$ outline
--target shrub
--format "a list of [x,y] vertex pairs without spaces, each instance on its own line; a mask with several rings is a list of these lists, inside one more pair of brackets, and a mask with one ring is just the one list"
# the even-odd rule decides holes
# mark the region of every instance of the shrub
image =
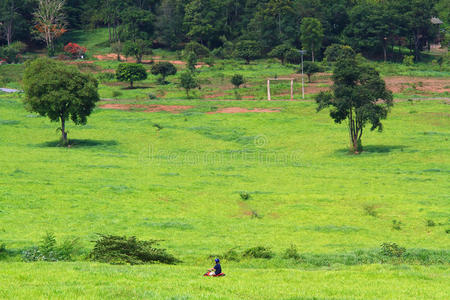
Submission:
[[298,252],[297,247],[293,244],[291,244],[291,246],[285,250],[283,254],[283,258],[288,259],[294,259],[296,260],[300,258],[300,256]]
[[189,98],[189,91],[192,89],[199,87],[198,81],[196,79],[192,74],[192,73],[188,71],[183,73],[180,76],[180,85],[185,89],[187,97]]
[[338,59],[343,58],[351,58],[355,57],[356,53],[354,51],[350,46],[346,46],[338,44],[333,44],[328,47],[327,48],[324,53],[326,61],[329,62],[336,62]]
[[300,52],[296,49],[292,49],[294,48],[290,49],[285,53],[285,61],[291,64],[295,64],[297,65],[301,63],[301,56]]
[[287,44],[280,44],[271,50],[268,54],[269,57],[274,57],[280,59],[280,60],[284,65],[286,56],[285,56],[287,51],[291,49],[291,46]]
[[189,52],[187,56],[186,62],[187,68],[189,71],[194,72],[196,71],[196,67],[198,59],[197,60],[197,55],[193,52]]
[[[314,74],[322,71],[323,69],[317,63],[308,61],[305,61],[304,64],[304,73],[307,74],[308,80],[308,82],[311,82],[311,78]],[[301,69],[298,71],[301,72]]]
[[112,93],[113,98],[116,98],[121,96],[124,94],[120,91],[114,90]]
[[138,264],[154,263],[158,262],[166,264],[174,264],[180,262],[174,256],[168,253],[163,249],[154,248],[153,246],[157,244],[157,240],[140,241],[135,236],[129,237],[124,236],[104,235],[101,234],[90,254],[90,258],[95,261],[116,264],[129,264],[133,265]]
[[54,262],[59,261],[69,261],[73,260],[73,257],[77,250],[78,239],[70,240],[65,240],[62,244],[58,245],[55,236],[51,233],[47,233],[43,238],[38,246],[34,246],[22,252],[22,259],[27,262],[38,261],[50,261]]
[[158,99],[157,95],[153,94],[154,93],[149,93],[148,96],[150,100],[157,100]]
[[401,230],[401,228],[402,222],[397,220],[393,220],[392,223],[392,228],[395,230]]
[[176,68],[172,63],[168,62],[161,62],[153,65],[151,69],[151,73],[154,75],[161,75],[163,78],[161,82],[159,83],[166,83],[165,78],[170,75],[174,75],[177,73],[177,69]]
[[189,55],[189,53],[193,53],[198,57],[200,58],[209,56],[210,52],[208,48],[195,41],[192,41],[187,44],[186,45],[184,49],[185,55]]
[[383,243],[381,246],[381,254],[388,257],[395,257],[399,258],[403,256],[407,248],[401,247],[395,243]]
[[274,255],[274,253],[268,248],[262,246],[258,246],[256,247],[250,248],[244,251],[243,254],[244,257],[257,258],[271,259]]
[[4,59],[7,63],[11,64],[12,63],[19,63],[22,59],[22,55],[21,55],[26,48],[25,44],[21,42],[14,42],[7,46],[0,47],[0,59]]
[[242,200],[249,200],[251,197],[251,195],[247,192],[240,192],[240,196]]
[[407,54],[406,56],[404,56],[403,60],[403,64],[407,66],[412,66],[414,63],[414,56],[412,55],[408,56]]
[[87,50],[86,48],[79,45],[78,44],[69,42],[63,49],[66,54],[74,58],[80,58],[84,56]]
[[1,245],[0,243],[0,259],[3,259],[7,256],[8,252],[6,248],[6,246],[3,242]]
[[436,224],[432,219],[431,221],[430,219],[426,221],[426,225],[429,227],[433,227],[437,225]]
[[233,248],[234,249],[230,249],[223,254],[222,257],[227,260],[232,261],[239,261],[240,259],[238,252]]
[[234,88],[239,88],[240,86],[240,85],[244,84],[245,80],[243,76],[244,75],[238,74],[234,74],[236,75],[233,75],[231,79],[231,83],[236,87]]

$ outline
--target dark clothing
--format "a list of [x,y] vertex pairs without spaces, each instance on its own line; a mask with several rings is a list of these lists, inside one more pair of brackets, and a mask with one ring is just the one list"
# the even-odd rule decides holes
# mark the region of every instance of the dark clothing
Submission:
[[214,268],[215,270],[215,274],[217,275],[221,273],[222,273],[221,265],[218,263],[217,263]]

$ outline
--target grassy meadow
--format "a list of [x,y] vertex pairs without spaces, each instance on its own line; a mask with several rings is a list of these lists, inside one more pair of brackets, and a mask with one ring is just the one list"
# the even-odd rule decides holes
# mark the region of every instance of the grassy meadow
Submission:
[[[100,85],[102,103],[191,106],[177,114],[166,112],[147,113],[141,109],[119,110],[96,108],[85,126],[68,125],[71,148],[58,147],[57,124],[24,109],[21,94],[0,94],[0,240],[6,247],[0,253],[0,299],[92,299],[96,298],[141,299],[443,299],[449,298],[450,230],[449,172],[450,168],[450,124],[448,99],[430,100],[412,91],[394,95],[405,100],[396,103],[384,125],[384,133],[366,131],[362,140],[365,151],[360,155],[348,154],[348,132],[345,124],[334,124],[326,111],[317,113],[314,101],[265,101],[264,78],[275,75],[291,76],[293,68],[266,59],[257,64],[244,65],[239,62],[218,61],[216,66],[198,71],[204,86],[189,99],[177,85],[177,76],[169,77],[170,85],[157,86],[155,76],[137,85],[144,88],[130,90],[111,78]],[[172,267],[158,264],[140,266],[112,265],[90,262],[87,257],[99,232],[161,240],[160,245],[182,261]],[[79,250],[75,262],[22,262],[21,251],[38,243],[47,232],[53,232],[58,240],[79,238]],[[378,262],[381,243],[395,243],[406,248],[411,258],[405,261]],[[253,96],[253,100],[221,101],[236,96],[230,84],[224,86],[237,67],[246,75],[248,86],[239,90],[239,96]],[[272,259],[250,258],[226,259],[231,250],[239,253],[256,246],[268,247],[275,253]],[[223,258],[224,278],[201,278],[215,256]],[[98,74],[116,67],[118,62],[93,60],[92,66],[79,66],[84,71]],[[274,113],[213,113],[219,109],[228,107],[276,109]],[[24,65],[0,66],[1,74],[22,72]],[[285,258],[284,252],[294,244],[301,259]],[[101,54],[109,53],[101,45],[81,36]],[[20,88],[20,81],[13,79],[3,85]],[[445,69],[435,76],[448,79],[449,71]],[[275,90],[280,100],[287,85]],[[426,95],[445,98],[449,93]],[[245,192],[251,196],[246,201],[239,195]],[[148,97],[149,92],[158,96],[152,100]]]

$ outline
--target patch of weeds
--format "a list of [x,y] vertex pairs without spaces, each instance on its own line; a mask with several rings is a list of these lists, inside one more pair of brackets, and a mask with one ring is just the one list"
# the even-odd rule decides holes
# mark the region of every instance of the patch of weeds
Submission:
[[429,219],[427,220],[426,221],[426,226],[428,227],[432,227],[436,226],[436,224],[433,220]]
[[367,215],[369,215],[373,217],[377,217],[378,216],[378,212],[376,210],[377,207],[375,205],[371,204],[365,204],[363,208]]
[[450,228],[445,230],[446,234],[450,234]]
[[247,192],[240,192],[240,195],[241,199],[245,201],[245,200],[249,200],[251,197],[251,195]]
[[222,256],[223,258],[229,261],[240,261],[240,257],[239,253],[235,250],[237,248],[232,248],[225,252]]
[[251,218],[261,219],[262,218],[262,214],[261,216],[257,211],[253,210],[251,212]]
[[256,247],[250,248],[244,251],[242,255],[244,256],[242,257],[257,258],[269,259],[273,258],[274,254],[270,249],[262,246],[258,246]]
[[38,246],[34,246],[23,251],[22,254],[22,259],[27,262],[40,261],[49,261],[53,262],[60,261],[72,261],[74,256],[78,250],[78,239],[69,240],[65,240],[62,244],[58,245],[55,237],[53,233],[47,233],[43,238]]
[[324,226],[316,226],[311,229],[318,232],[332,233],[337,232],[349,233],[353,232],[357,232],[361,230],[359,227],[346,226],[326,225]]
[[158,96],[152,93],[149,93],[148,96],[150,100],[157,100],[158,98]]
[[174,256],[166,252],[166,249],[155,248],[154,245],[157,245],[158,240],[141,241],[134,237],[107,235],[100,234],[98,239],[95,243],[94,249],[90,252],[90,257],[92,260],[102,262],[114,264],[129,264],[134,265],[139,264],[154,263],[158,262],[166,264],[174,264],[180,261],[174,257]]
[[288,259],[293,259],[297,260],[300,259],[300,256],[298,252],[297,247],[293,244],[291,244],[291,246],[285,250],[282,256],[283,258]]
[[395,220],[395,218],[392,222],[392,229],[397,230],[401,230],[401,228],[402,222],[398,220]]
[[384,243],[382,244],[381,245],[381,254],[388,257],[392,257],[401,258],[404,254],[407,248],[401,247],[395,243]]
[[0,260],[6,258],[8,254],[8,250],[7,252],[6,246],[3,242],[1,245],[0,243]]
[[120,91],[114,90],[112,93],[112,97],[115,98],[122,96],[124,94]]

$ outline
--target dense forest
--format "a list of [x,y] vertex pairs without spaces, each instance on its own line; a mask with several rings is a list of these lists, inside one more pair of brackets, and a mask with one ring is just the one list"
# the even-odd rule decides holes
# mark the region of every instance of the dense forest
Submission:
[[[109,39],[111,44],[138,40],[145,41],[155,48],[182,49],[187,42],[195,41],[209,48],[217,56],[227,57],[239,43],[258,48],[261,55],[269,55],[276,48],[306,49],[320,57],[328,46],[335,44],[345,44],[371,58],[393,60],[399,57],[396,52],[401,48],[410,50],[418,61],[420,57],[420,51],[426,49],[430,44],[440,40],[448,41],[448,35],[445,31],[446,25],[450,23],[449,16],[450,4],[449,0],[64,0],[2,0],[0,4],[0,45],[10,45],[19,40],[32,48],[47,47],[53,55],[55,48],[64,46],[58,44],[58,37],[69,30],[105,27],[109,28]],[[433,17],[438,17],[445,23],[441,25],[430,22]]]

